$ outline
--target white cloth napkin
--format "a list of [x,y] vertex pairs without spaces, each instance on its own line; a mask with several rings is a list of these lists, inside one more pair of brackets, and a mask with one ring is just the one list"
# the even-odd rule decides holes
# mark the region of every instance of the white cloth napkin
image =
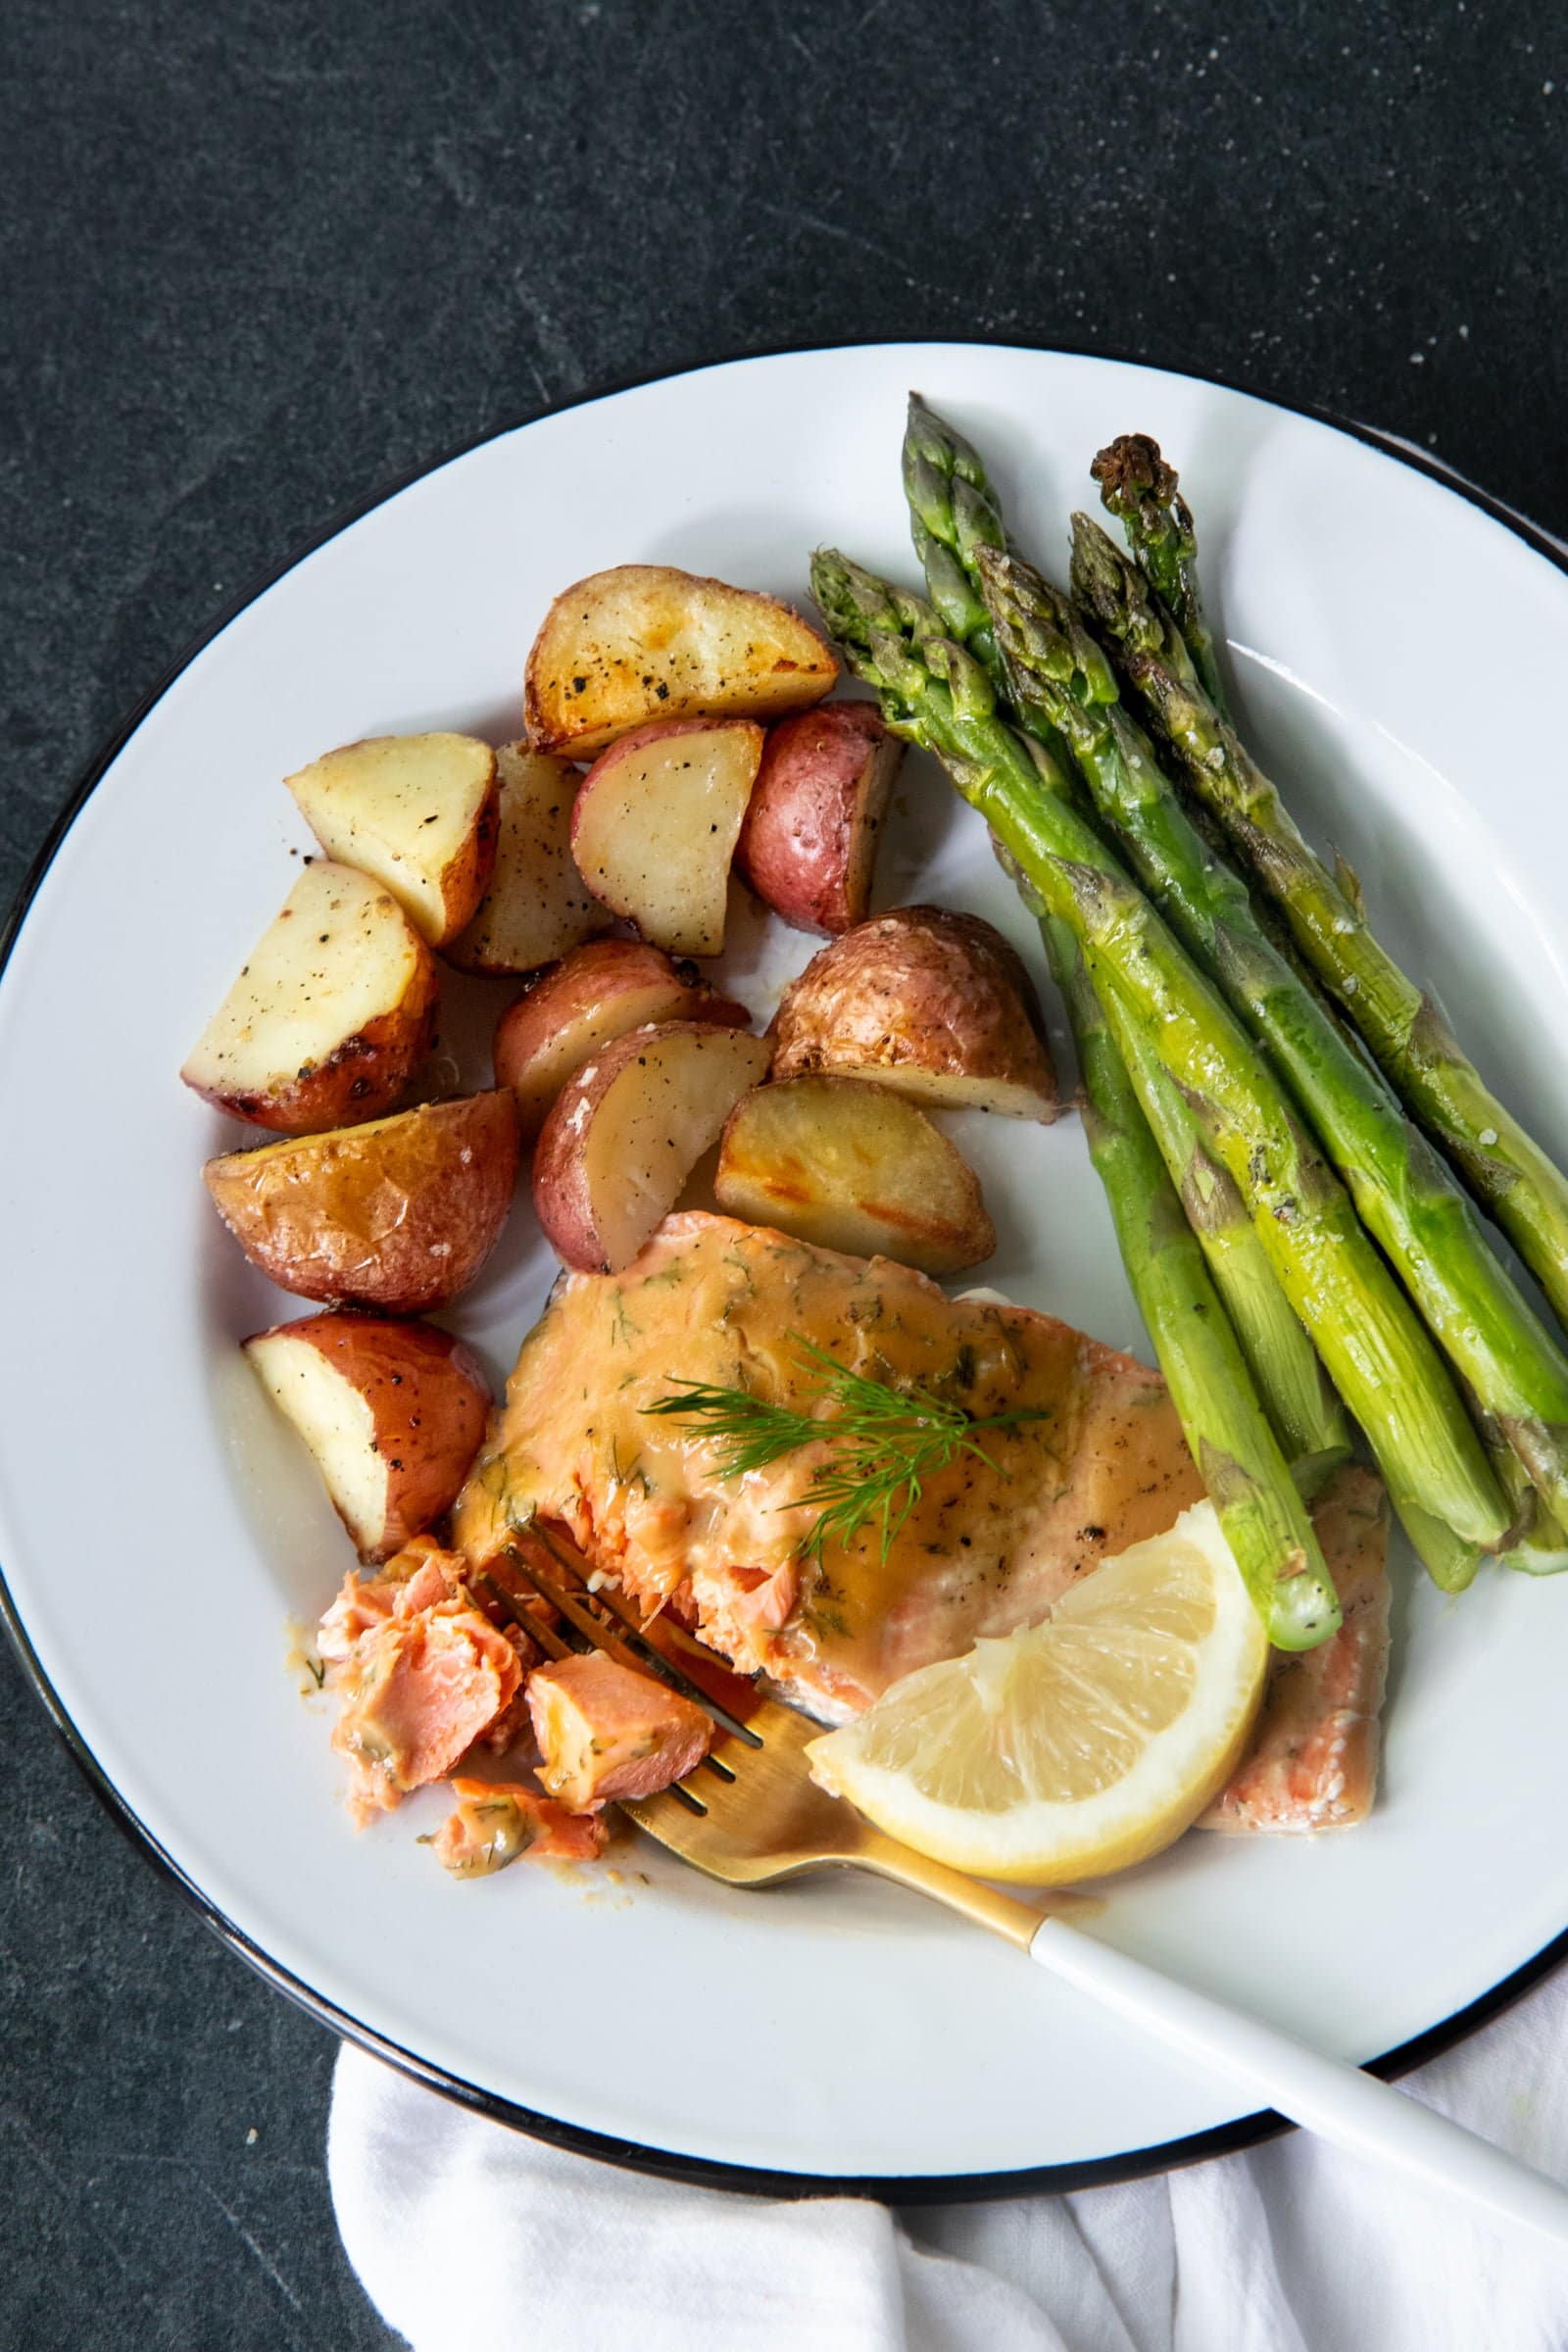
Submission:
[[[1561,2352],[1568,2343],[1568,2260],[1499,2236],[1456,2203],[1420,2194],[1302,2134],[1150,2180],[1055,2196],[894,2211],[852,2198],[782,2202],[669,2184],[551,2148],[462,2110],[347,2045],[336,2076],[327,2154],[343,2243],[372,2302],[419,2352]],[[1543,2169],[1568,2180],[1568,1972],[1561,1973],[1460,2047],[1409,2079],[1418,2095]]]
[[[327,2155],[343,2244],[373,2303],[419,2352],[1568,2352],[1568,2260],[1499,2235],[1454,2201],[1428,2197],[1296,2132],[1259,2149],[1143,2181],[1057,2196],[892,2211],[852,2198],[780,2203],[669,2184],[559,2151],[468,2114],[345,2044],[335,2078]],[[1544,2171],[1568,2182],[1568,1969],[1453,2051],[1406,2080],[1415,2094]]]

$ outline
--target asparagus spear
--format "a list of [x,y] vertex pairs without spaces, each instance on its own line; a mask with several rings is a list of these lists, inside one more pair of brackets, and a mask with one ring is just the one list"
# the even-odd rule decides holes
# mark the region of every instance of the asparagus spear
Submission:
[[1042,924],[1051,969],[1068,1006],[1086,1099],[1085,1125],[1090,1152],[1107,1197],[1126,1271],[1194,1456],[1243,1578],[1274,1645],[1291,1651],[1311,1648],[1337,1631],[1341,1618],[1337,1595],[1301,1498],[1270,1427],[1196,1237],[1146,1122],[1071,928],[1048,915]]
[[928,597],[949,635],[981,662],[998,685],[1002,682],[990,621],[978,580],[976,562],[980,547],[1005,548],[1007,541],[1001,511],[983,463],[972,446],[911,392],[908,401],[903,452],[903,478],[914,546],[926,579]]
[[1413,1116],[1451,1157],[1477,1199],[1506,1231],[1545,1292],[1559,1319],[1568,1325],[1568,1178],[1486,1086],[1438,1008],[1383,949],[1368,926],[1355,879],[1343,864],[1333,872],[1306,844],[1277,790],[1244,747],[1208,692],[1177,626],[1161,609],[1138,570],[1086,517],[1075,519],[1073,589],[1096,619],[1117,640],[1124,670],[1181,761],[1196,796],[1216,814],[1266,890],[1283,906],[1299,948],[1355,1026]]
[[1204,614],[1197,569],[1196,532],[1191,512],[1180,493],[1177,475],[1150,436],[1133,434],[1121,436],[1098,454],[1091,468],[1105,508],[1120,519],[1139,564],[1177,626],[1202,687],[1219,713],[1229,717],[1214,643]]
[[1298,1487],[1309,1497],[1350,1450],[1348,1427],[1312,1346],[1285,1298],[1238,1187],[1204,1141],[1200,1128],[1142,1031],[1134,1023],[1116,1027],[1132,1088],[1234,1327],[1235,1333]]
[[1466,1544],[1494,1548],[1510,1516],[1450,1379],[1333,1176],[1244,1032],[1091,827],[1061,796],[1042,790],[1025,744],[997,715],[995,692],[979,662],[944,633],[933,607],[892,588],[835,552],[822,551],[812,561],[812,590],[851,669],[875,689],[892,731],[937,753],[961,795],[977,808],[1054,915],[1072,930],[1098,991],[1108,977],[1185,1092],[1210,1143],[1247,1198],[1279,1280],[1375,1451],[1392,1496],[1431,1512]]
[[[1134,1091],[1201,1247],[1281,1446],[1307,1494],[1349,1449],[1348,1426],[1310,1342],[1280,1288],[1243,1200],[1228,1173],[1207,1150],[1191,1113],[1154,1054],[1139,1038],[1127,1066]],[[911,394],[903,451],[903,474],[914,544],[924,568],[929,596],[952,637],[969,649],[1004,695],[1007,686],[981,590],[979,550],[1006,545],[1002,513],[978,452],[956,431]],[[1069,794],[1070,753],[1036,710],[1015,714],[1036,743],[1036,766],[1047,787]],[[1102,1014],[1097,1025],[1097,1059],[1102,1065],[1113,1050]],[[1114,1128],[1127,1122],[1113,1103],[1104,1122]],[[1054,971],[1062,958],[1046,944]]]
[[1072,929],[1050,913],[1028,879],[999,844],[998,857],[1038,920],[1050,967],[1072,1028],[1085,1100],[1084,1122],[1091,1157],[1105,1191],[1128,1281],[1148,1329],[1188,1442],[1244,1580],[1275,1647],[1303,1650],[1329,1638],[1342,1622],[1338,1596],[1305,1509],[1301,1465],[1287,1465],[1192,1225],[1168,1174]]
[[977,562],[1015,709],[1037,712],[1067,737],[1099,814],[1121,837],[1135,873],[1192,953],[1218,981],[1238,1016],[1275,1057],[1348,1187],[1363,1221],[1389,1255],[1484,1414],[1519,1455],[1529,1477],[1555,1510],[1568,1513],[1568,1358],[1492,1251],[1477,1213],[1431,1146],[1408,1122],[1391,1089],[1351,1046],[1258,923],[1245,883],[1207,851],[1140,730],[1121,708],[1110,665],[1068,603],[1020,559],[987,548]]
[[[1120,519],[1134,555],[1156,599],[1173,620],[1201,685],[1222,720],[1233,722],[1201,599],[1193,516],[1179,490],[1176,473],[1148,436],[1127,434],[1099,453],[1092,469],[1105,507]],[[1477,1417],[1488,1455],[1516,1517],[1501,1564],[1529,1574],[1557,1574],[1568,1568],[1568,1535],[1542,1497],[1494,1420],[1478,1410]],[[1270,940],[1357,1049],[1361,1043],[1302,956],[1282,903],[1268,897],[1253,906]],[[1457,1566],[1446,1530],[1406,1520],[1407,1534],[1423,1557],[1436,1543],[1443,1553],[1430,1562],[1439,1583],[1453,1583]],[[1230,845],[1223,828],[1206,804],[1196,800],[1189,811],[1211,852],[1222,859]]]

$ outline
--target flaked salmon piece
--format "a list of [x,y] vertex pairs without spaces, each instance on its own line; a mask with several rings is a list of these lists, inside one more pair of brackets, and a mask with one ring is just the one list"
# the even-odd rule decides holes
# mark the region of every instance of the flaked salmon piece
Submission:
[[612,1798],[649,1796],[686,1775],[707,1753],[712,1738],[712,1721],[703,1710],[651,1676],[631,1670],[597,1650],[547,1664],[528,1677],[527,1700],[541,1756],[540,1777],[547,1791],[574,1812],[596,1811]]
[[431,1537],[420,1535],[368,1576],[353,1570],[319,1623],[317,1651],[329,1668],[346,1666],[362,1637],[396,1614],[404,1616],[458,1594],[468,1566],[462,1554],[444,1550]]
[[[899,1676],[1042,1618],[1060,1593],[1106,1556],[1166,1528],[1203,1493],[1163,1383],[1155,1373],[1052,1317],[986,1298],[951,1300],[924,1276],[886,1259],[860,1260],[726,1218],[692,1211],[666,1218],[633,1265],[618,1276],[564,1274],[527,1341],[454,1517],[455,1540],[476,1567],[518,1541],[536,1519],[564,1528],[589,1561],[649,1613],[667,1608],[745,1673],[764,1673],[812,1713],[836,1722],[859,1711]],[[884,1560],[874,1527],[818,1559],[801,1553],[816,1515],[802,1499],[831,1449],[809,1445],[739,1480],[722,1477],[723,1451],[696,1426],[647,1412],[684,1380],[744,1389],[801,1411],[824,1411],[802,1338],[869,1378],[920,1386],[983,1418],[1026,1409],[1044,1414],[988,1437],[984,1462],[967,1454],[931,1476]]]
[[432,1841],[436,1858],[456,1877],[487,1876],[518,1859],[580,1861],[592,1859],[602,1852],[609,1833],[601,1818],[573,1813],[537,1790],[516,1783],[493,1784],[456,1777],[450,1784],[456,1804]]
[[516,1654],[521,1680],[517,1689],[483,1735],[483,1744],[493,1753],[501,1755],[524,1741],[532,1752],[532,1732],[526,1697],[526,1678],[544,1659],[546,1653],[519,1626],[509,1622],[498,1629]]
[[445,1776],[505,1710],[523,1682],[518,1653],[501,1632],[466,1600],[443,1600],[439,1605],[403,1618],[394,1615],[362,1636],[340,1677],[348,1698],[331,1742],[352,1766],[349,1808],[362,1825],[378,1811],[391,1809],[413,1788]]
[[1314,1526],[1341,1600],[1343,1626],[1327,1643],[1300,1654],[1276,1653],[1251,1751],[1198,1826],[1223,1832],[1302,1834],[1352,1827],[1365,1819],[1375,1799],[1380,1740],[1379,1717],[1388,1667],[1390,1592],[1386,1560],[1389,1522],[1387,1500],[1380,1480],[1352,1464],[1338,1471],[1313,1507]]
[[378,1575],[368,1578],[353,1570],[321,1619],[317,1634],[317,1650],[329,1672],[346,1668],[363,1637],[391,1618],[396,1602],[397,1587],[386,1585]]
[[419,1563],[398,1592],[394,1613],[398,1618],[406,1620],[454,1596],[461,1590],[463,1577],[466,1574],[466,1563],[461,1556],[437,1553]]

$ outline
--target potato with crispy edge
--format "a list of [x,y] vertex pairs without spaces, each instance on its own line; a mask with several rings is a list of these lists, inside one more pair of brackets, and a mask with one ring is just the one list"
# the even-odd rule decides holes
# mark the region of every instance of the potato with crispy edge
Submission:
[[631,1261],[676,1200],[696,1161],[715,1139],[740,1094],[760,1081],[769,1057],[765,1039],[709,1023],[678,1022],[632,1031],[615,1039],[566,1083],[545,1122],[533,1162],[533,1198],[540,1224],[567,1264],[582,1271],[617,1272]]
[[250,1260],[279,1288],[315,1300],[414,1314],[446,1304],[473,1282],[500,1234],[512,1204],[520,1149],[516,1106],[506,1089],[415,1107],[380,1121],[218,1156],[204,1167],[204,1180],[220,1216]]
[[889,796],[905,748],[889,733],[875,705],[867,702],[827,703],[770,727],[737,849],[737,863],[759,896],[791,926],[834,937],[862,920],[867,914],[875,856]]
[[245,1353],[269,1394],[307,1446],[363,1560],[384,1562],[445,1512],[456,1498],[482,1439],[491,1399],[479,1366],[465,1346],[433,1326],[349,1311],[312,1316],[254,1335],[243,1343]]
[[725,1125],[713,1185],[719,1207],[745,1222],[775,1227],[799,1240],[858,1256],[885,1255],[938,1277],[980,1263],[995,1250],[996,1237],[976,1174],[922,1109],[885,1088],[853,1078],[805,1075],[770,1084],[741,1098]]
[[932,906],[912,906],[871,917],[821,950],[785,993],[771,1026],[774,1079],[824,1071],[875,1080],[915,1101],[950,1108],[974,1107],[1048,1123],[1059,1112],[1055,1076],[1027,974],[1016,953],[990,925],[975,917]]
[[790,607],[766,595],[668,566],[628,564],[580,579],[555,600],[527,658],[524,718],[529,742],[537,750],[587,758],[621,734],[654,717],[735,716],[765,720],[819,702],[835,684],[839,667],[829,644]]
[[658,720],[625,735],[599,757],[585,778],[573,812],[571,842],[577,869],[596,899],[635,925],[644,938],[673,954],[713,956],[723,952],[729,869],[763,748],[763,730],[749,720]]
[[497,848],[491,881],[472,918],[444,951],[448,959],[466,971],[515,975],[536,970],[606,929],[611,917],[585,888],[570,852],[571,817],[581,776],[569,763],[515,744],[504,746],[497,754],[499,789]]
[[656,947],[623,938],[587,942],[545,972],[500,1016],[493,1045],[496,1084],[512,1088],[517,1103],[524,1143],[531,1143],[542,1126],[550,1106],[570,1076],[606,1045],[628,1030],[656,1023],[703,1021],[741,1029],[750,1025],[745,1006],[716,993],[690,963],[676,963]]
[[427,944],[440,948],[465,929],[488,887],[495,859],[498,819],[497,755],[489,745],[462,734],[438,733],[370,738],[333,750],[285,780],[299,809],[327,856],[370,875],[394,894]]
[[295,1136],[378,1117],[399,1102],[431,1042],[436,1017],[438,983],[434,960],[391,893],[367,875],[322,860],[306,867],[181,1068],[181,1080],[222,1111],[256,1125]]

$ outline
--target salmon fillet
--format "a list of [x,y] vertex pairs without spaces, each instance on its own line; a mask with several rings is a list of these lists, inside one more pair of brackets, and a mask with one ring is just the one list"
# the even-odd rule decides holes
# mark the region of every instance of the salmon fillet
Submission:
[[[1162,1380],[1140,1364],[1050,1316],[983,1299],[951,1300],[926,1277],[886,1259],[860,1260],[722,1217],[693,1212],[669,1217],[621,1275],[565,1274],[527,1340],[454,1517],[455,1542],[475,1567],[496,1556],[536,1519],[556,1523],[649,1614],[667,1608],[745,1673],[762,1672],[815,1716],[838,1722],[861,1710],[897,1677],[1042,1617],[1062,1592],[1108,1554],[1166,1528],[1203,1493]],[[816,1514],[801,1500],[832,1449],[810,1445],[737,1481],[721,1476],[722,1450],[695,1425],[647,1413],[682,1380],[741,1388],[803,1411],[822,1409],[796,1343],[804,1338],[871,1379],[916,1384],[983,1418],[1029,1407],[1045,1415],[986,1437],[986,1462],[967,1455],[931,1477],[884,1561],[875,1529],[816,1559],[801,1554]]]
[[1380,1739],[1379,1717],[1388,1667],[1390,1589],[1386,1566],[1389,1513],[1382,1484],[1371,1472],[1350,1464],[1337,1472],[1313,1507],[1314,1526],[1342,1604],[1342,1628],[1328,1642],[1301,1654],[1276,1653],[1252,1747],[1227,1788],[1198,1826],[1232,1833],[1307,1833],[1354,1826],[1366,1818],[1375,1798]]

